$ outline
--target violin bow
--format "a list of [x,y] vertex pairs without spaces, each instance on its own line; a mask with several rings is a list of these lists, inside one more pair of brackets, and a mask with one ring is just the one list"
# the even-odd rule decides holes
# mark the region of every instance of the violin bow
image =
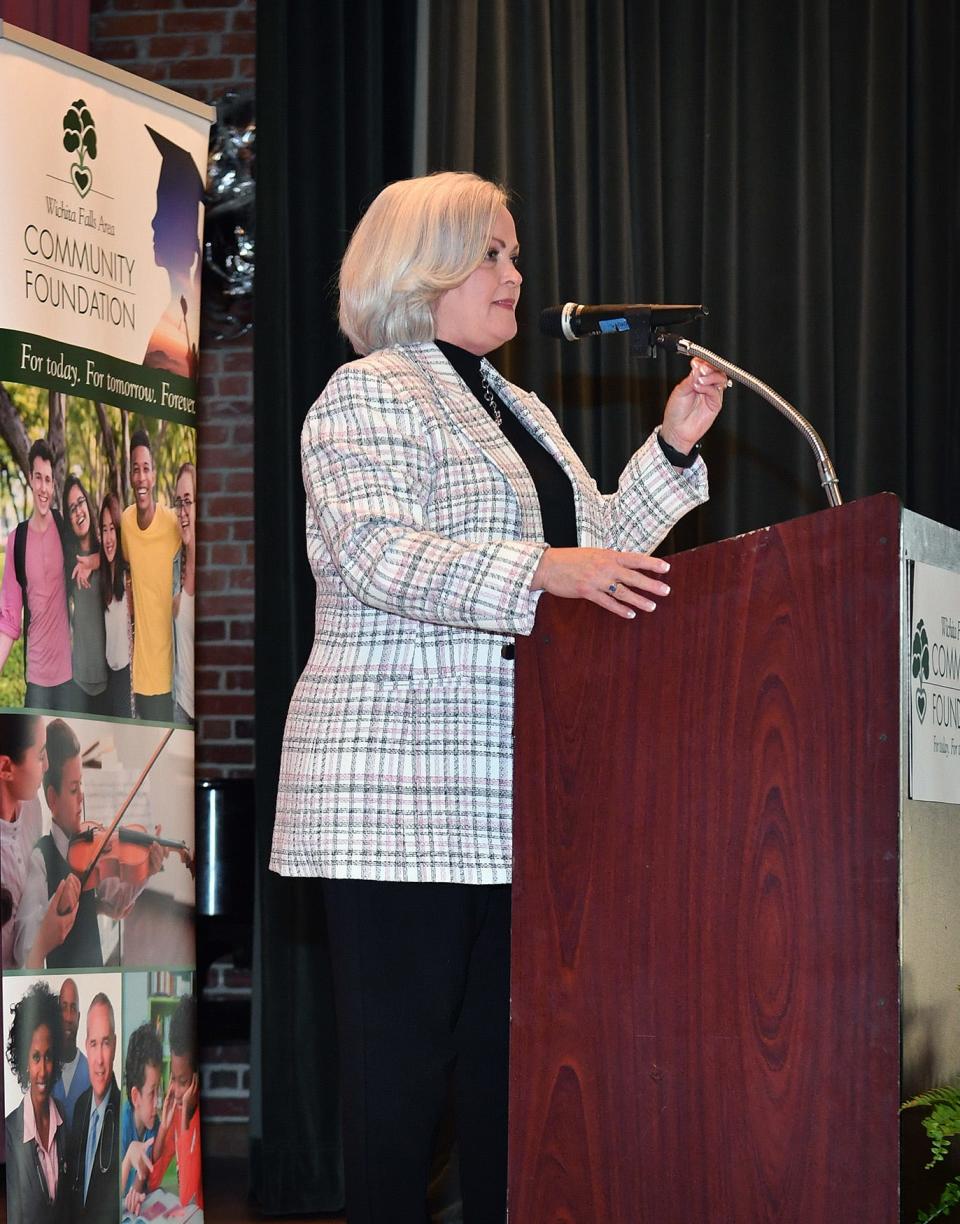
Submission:
[[151,769],[174,732],[175,728],[169,728],[164,734],[133,786],[120,807],[107,830],[99,848],[94,855],[80,879],[81,891],[90,875],[106,848],[120,821],[139,790]]

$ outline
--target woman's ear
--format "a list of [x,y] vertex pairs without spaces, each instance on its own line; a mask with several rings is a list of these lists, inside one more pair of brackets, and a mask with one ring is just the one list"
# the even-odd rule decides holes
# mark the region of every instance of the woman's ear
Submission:
[[12,775],[13,763],[9,755],[4,754],[0,754],[0,782],[7,782],[12,781]]

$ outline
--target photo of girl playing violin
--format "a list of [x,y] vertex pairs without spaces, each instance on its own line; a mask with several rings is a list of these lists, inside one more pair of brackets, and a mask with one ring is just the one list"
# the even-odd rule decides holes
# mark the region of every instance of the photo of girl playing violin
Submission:
[[59,889],[58,909],[64,914],[62,939],[56,944],[46,941],[46,968],[90,968],[190,962],[193,955],[193,855],[184,838],[193,838],[193,738],[188,732],[88,720],[55,718],[45,721],[42,826],[44,830],[30,853],[19,907],[14,919],[14,964],[23,966],[54,894]]

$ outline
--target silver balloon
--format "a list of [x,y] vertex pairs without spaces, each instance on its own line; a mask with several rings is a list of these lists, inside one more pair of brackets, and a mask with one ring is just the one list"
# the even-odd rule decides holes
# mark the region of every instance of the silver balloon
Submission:
[[236,339],[252,328],[255,261],[255,156],[256,126],[253,94],[230,91],[217,103],[217,122],[212,130],[208,169],[204,239],[203,317],[208,330],[216,339]]

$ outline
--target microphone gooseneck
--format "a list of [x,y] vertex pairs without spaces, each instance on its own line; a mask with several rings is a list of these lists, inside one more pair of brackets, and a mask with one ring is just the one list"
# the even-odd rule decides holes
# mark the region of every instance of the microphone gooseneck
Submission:
[[769,403],[793,424],[804,437],[814,452],[821,481],[830,505],[835,507],[843,504],[838,479],[834,466],[818,433],[802,414],[774,390],[758,378],[715,353],[681,336],[659,330],[654,337],[655,344],[668,351],[701,358],[725,373],[733,380],[749,388]]

